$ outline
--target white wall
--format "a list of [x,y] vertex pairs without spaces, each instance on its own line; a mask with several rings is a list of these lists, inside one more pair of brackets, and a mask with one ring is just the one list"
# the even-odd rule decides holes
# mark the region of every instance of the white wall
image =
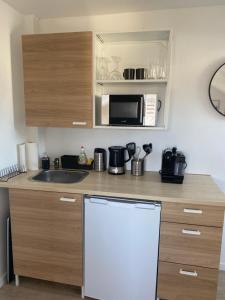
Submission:
[[[65,153],[69,154],[78,153],[80,145],[86,146],[88,154],[92,155],[95,146],[106,147],[113,144],[124,145],[131,140],[141,144],[149,141],[153,142],[154,152],[148,160],[148,170],[160,170],[161,153],[162,149],[168,146],[176,145],[186,153],[188,164],[187,171],[193,173],[202,173],[211,174],[225,191],[225,145],[224,141],[225,133],[225,119],[213,110],[208,98],[208,85],[211,77],[217,67],[225,61],[225,41],[224,37],[225,31],[225,7],[212,7],[207,8],[185,9],[148,12],[134,14],[132,13],[127,14],[89,17],[50,19],[39,20],[39,29],[41,33],[90,30],[111,32],[120,31],[130,31],[162,29],[172,28],[174,32],[174,55],[171,103],[169,130],[160,132],[146,131],[133,131],[66,129],[47,129],[45,135],[47,151],[52,158]],[[225,244],[222,255],[222,262],[225,269]]]
[[[21,48],[20,37],[24,25],[23,23],[25,18],[0,0],[0,139],[1,143],[0,148],[0,169],[17,162],[16,144],[24,141],[26,132],[24,121],[24,107],[23,94],[22,71]],[[8,201],[8,191],[1,189],[0,192],[0,288],[5,281],[6,267],[6,218],[9,214]]]
[[[30,139],[44,136],[47,150],[52,158],[65,153],[78,153],[80,145],[86,146],[88,154],[92,155],[95,146],[106,147],[113,144],[119,144],[123,145],[131,140],[141,144],[152,140],[154,147],[154,152],[148,160],[147,169],[152,170],[159,170],[162,149],[171,145],[176,145],[186,153],[188,162],[188,172],[199,173],[207,173],[212,175],[225,192],[225,145],[224,141],[225,131],[225,119],[218,114],[214,112],[209,102],[207,93],[209,80],[214,71],[225,59],[224,51],[225,47],[224,31],[225,25],[225,8],[221,7],[205,8],[159,11],[131,14],[88,17],[40,20],[39,25],[40,32],[59,32],[84,30],[107,31],[131,31],[172,28],[174,32],[174,56],[170,119],[168,130],[159,132],[145,131],[133,131],[65,129],[48,129],[38,132],[32,129],[27,132]],[[31,32],[38,29],[38,23],[31,17],[27,18],[24,26],[24,17],[8,6],[0,0],[0,43],[1,47],[0,56],[0,138],[2,142],[0,153],[0,169],[16,161],[16,144],[24,141],[27,133],[24,123],[24,114],[20,34],[24,30]],[[3,231],[5,222],[4,218],[8,213],[8,205],[7,192],[3,190],[0,194],[0,218],[1,222],[0,245],[0,282],[5,271],[4,254],[5,248]],[[221,261],[225,268],[225,246],[224,244]]]

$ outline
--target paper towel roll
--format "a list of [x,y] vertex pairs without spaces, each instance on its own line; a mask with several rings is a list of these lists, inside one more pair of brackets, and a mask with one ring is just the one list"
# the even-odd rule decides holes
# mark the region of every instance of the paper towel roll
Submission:
[[39,162],[38,147],[37,143],[30,142],[26,144],[27,163],[28,170],[35,171],[39,169]]
[[27,170],[26,152],[26,145],[24,142],[23,144],[19,144],[18,147],[18,160],[19,168],[21,172],[26,172]]

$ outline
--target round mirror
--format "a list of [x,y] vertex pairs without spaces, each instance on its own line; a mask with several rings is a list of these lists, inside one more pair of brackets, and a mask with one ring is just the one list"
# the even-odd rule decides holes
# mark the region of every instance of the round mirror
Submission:
[[211,103],[215,110],[222,115],[225,116],[225,63],[219,67],[214,74],[210,82],[209,89],[209,95]]

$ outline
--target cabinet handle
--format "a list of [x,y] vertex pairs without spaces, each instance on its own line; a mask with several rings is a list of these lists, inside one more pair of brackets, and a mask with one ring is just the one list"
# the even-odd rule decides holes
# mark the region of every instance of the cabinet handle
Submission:
[[182,275],[194,277],[198,277],[198,274],[195,270],[194,272],[186,271],[182,269],[180,269],[179,273]]
[[182,211],[184,211],[184,213],[193,214],[201,214],[204,212],[202,210],[198,209],[192,209],[186,208]]
[[82,126],[86,126],[87,124],[87,122],[80,122],[76,121],[78,122],[75,121],[71,123],[73,124],[72,125]]
[[192,230],[182,229],[182,233],[188,235],[193,235],[200,236],[201,234],[202,233],[198,230]]
[[60,201],[65,202],[75,203],[76,201],[76,199],[74,198],[70,198],[62,197],[61,196]]

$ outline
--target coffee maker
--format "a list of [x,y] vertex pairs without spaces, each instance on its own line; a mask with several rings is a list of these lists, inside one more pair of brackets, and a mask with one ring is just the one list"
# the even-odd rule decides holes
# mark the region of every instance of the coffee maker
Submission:
[[162,165],[160,173],[161,175],[161,180],[162,182],[173,183],[183,183],[184,175],[185,170],[187,166],[186,160],[184,155],[181,151],[177,151],[176,147],[171,148],[173,149],[169,148],[165,149],[162,154]]
[[[127,147],[119,146],[112,146],[108,148],[109,152],[109,165],[108,172],[111,174],[116,175],[120,175],[125,174],[125,163],[126,163],[131,160],[132,157],[135,153],[135,143],[130,143],[125,146]],[[125,157],[126,153],[126,152],[127,150],[128,156],[127,160]]]

